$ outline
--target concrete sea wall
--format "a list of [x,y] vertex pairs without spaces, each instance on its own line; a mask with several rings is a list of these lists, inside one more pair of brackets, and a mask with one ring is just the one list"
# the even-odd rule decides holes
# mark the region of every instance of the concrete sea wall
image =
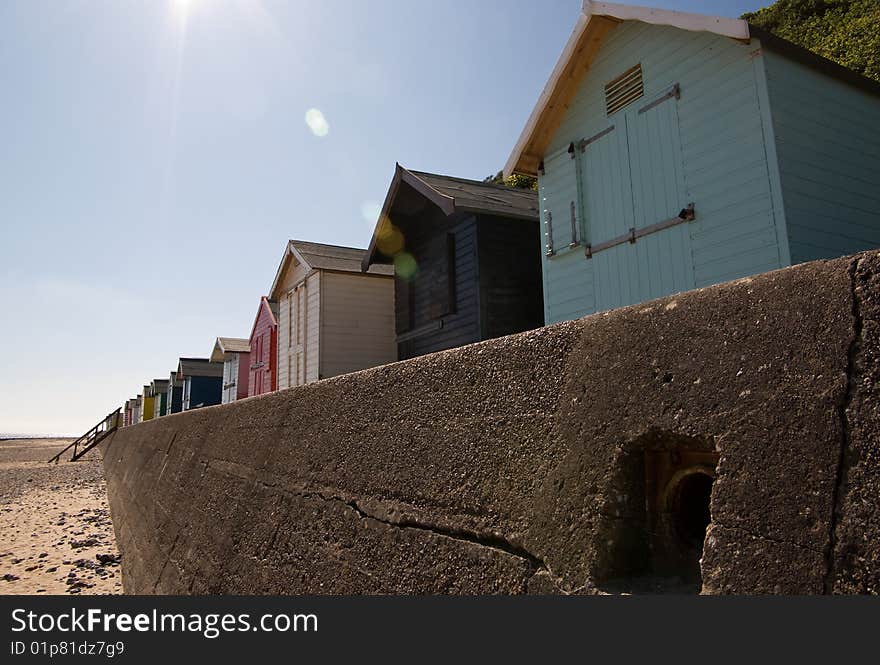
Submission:
[[123,558],[123,580],[127,593],[580,593],[703,589],[703,593],[876,593],[880,587],[880,414],[877,399],[880,347],[880,254],[868,253],[829,262],[816,262],[251,399],[161,418],[118,431],[103,447],[113,523]]

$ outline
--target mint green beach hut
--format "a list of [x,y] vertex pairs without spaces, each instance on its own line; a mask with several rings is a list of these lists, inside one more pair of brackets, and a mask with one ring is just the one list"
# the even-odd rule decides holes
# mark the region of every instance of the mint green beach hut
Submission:
[[539,180],[545,319],[552,323],[816,259],[834,257],[880,246],[880,85],[741,20],[622,5],[587,1],[559,60],[506,164],[505,172],[536,176]]

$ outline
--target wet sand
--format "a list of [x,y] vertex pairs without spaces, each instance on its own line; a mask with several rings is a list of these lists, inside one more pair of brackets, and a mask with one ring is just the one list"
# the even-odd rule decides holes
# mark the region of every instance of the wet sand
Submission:
[[78,462],[69,462],[69,451],[56,466],[46,461],[70,443],[72,439],[16,439],[0,441],[0,594],[107,594],[122,593],[118,555],[108,506],[100,452],[95,448]]

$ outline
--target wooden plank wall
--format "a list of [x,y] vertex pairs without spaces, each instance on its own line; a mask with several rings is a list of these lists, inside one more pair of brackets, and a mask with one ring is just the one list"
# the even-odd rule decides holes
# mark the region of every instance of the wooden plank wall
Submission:
[[249,355],[249,364],[263,364],[257,368],[249,372],[248,381],[248,396],[252,396],[267,393],[273,391],[273,377],[277,384],[277,323],[273,325],[269,310],[261,303],[257,321],[250,339],[251,351]]
[[[312,381],[318,379],[319,337],[317,332],[319,325],[320,278],[317,272],[307,277],[305,266],[297,264],[287,267],[277,288],[279,304],[278,339],[278,390]],[[305,290],[297,291],[293,290],[301,284],[305,284]],[[306,314],[306,297],[308,301],[308,313]],[[297,318],[301,331],[297,331]],[[299,363],[305,362],[305,368]],[[306,339],[309,345],[304,345]]]
[[[595,312],[603,299],[596,297],[595,261],[585,260],[582,246],[570,249],[570,203],[576,182],[573,171],[554,167],[570,159],[566,151],[570,142],[593,136],[615,123],[622,110],[609,118],[605,113],[604,84],[635,64],[643,65],[644,98],[634,104],[646,104],[679,83],[682,98],[670,101],[678,107],[684,198],[696,204],[698,219],[687,227],[690,238],[690,255],[684,268],[690,273],[693,285],[699,287],[780,267],[788,251],[780,251],[770,174],[765,149],[761,109],[753,53],[759,45],[742,43],[707,33],[688,32],[669,27],[625,22],[611,31],[545,154],[546,175],[539,178],[542,222],[551,210],[555,256],[543,256],[546,323],[569,319]],[[618,271],[616,289],[635,303],[658,294],[646,291],[632,271]],[[635,258],[641,249],[637,244],[620,246],[619,252],[631,252]],[[578,210],[581,215],[586,208],[581,201]],[[657,170],[670,167],[658,164]]]
[[764,58],[776,150],[778,157],[792,263],[839,256],[880,246],[880,116],[880,98],[765,49]]
[[228,385],[237,380],[239,365],[239,354],[229,354],[229,358],[224,361],[223,385],[222,402],[224,404],[235,401],[237,397],[237,385]]
[[[322,300],[320,327],[321,335],[321,378],[327,378],[396,361],[393,311],[394,283],[392,278],[350,273],[323,271],[321,276]],[[311,325],[309,336],[317,336],[318,326]],[[309,367],[317,371],[317,357],[314,366],[309,360]]]
[[[398,324],[398,333],[408,338],[398,344],[398,359],[405,359],[474,342],[480,340],[480,327],[476,219],[473,215],[460,216],[448,219],[438,210],[431,210],[409,219],[402,225],[406,240],[406,250],[416,258],[418,271],[407,287],[399,276],[396,280],[395,310],[398,321],[410,320],[412,324],[409,328]],[[447,256],[447,238],[450,233],[454,237],[455,295],[454,311],[445,313],[439,300],[446,292],[448,263]],[[413,292],[411,299],[406,296],[409,289]],[[412,336],[406,334],[420,330],[419,334]]]
[[507,219],[480,215],[477,227],[482,329],[481,339],[487,339],[532,329],[543,325],[544,319],[538,222],[533,221]]

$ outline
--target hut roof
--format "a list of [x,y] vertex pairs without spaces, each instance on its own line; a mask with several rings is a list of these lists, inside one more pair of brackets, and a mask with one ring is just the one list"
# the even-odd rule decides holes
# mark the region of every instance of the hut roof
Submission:
[[151,389],[154,395],[163,393],[167,393],[169,383],[169,379],[154,379],[151,383]]
[[408,169],[396,163],[395,172],[361,266],[363,271],[372,270],[382,265],[373,262],[376,258],[376,244],[382,228],[389,218],[402,183],[406,183],[434,204],[448,216],[458,212],[467,212],[536,221],[539,217],[538,194],[532,190],[509,187],[493,183]]
[[240,338],[218,337],[215,342],[210,359],[213,362],[222,362],[228,359],[228,354],[239,353],[250,353],[250,344],[248,339]]
[[[362,273],[361,265],[365,254],[365,249],[331,245],[292,239],[288,243],[270,290],[270,297],[275,296],[275,292],[285,267],[291,258],[295,258],[310,269],[317,269],[357,273]],[[366,272],[377,275],[393,275],[393,266],[383,265],[373,266]]]
[[572,100],[583,76],[590,68],[608,32],[623,21],[638,21],[650,24],[670,26],[684,30],[708,32],[748,43],[752,37],[760,39],[762,45],[790,58],[873,93],[880,94],[880,84],[790,42],[751,25],[746,20],[636,6],[583,0],[582,10],[573,31],[519,137],[504,168],[504,174],[518,173],[536,175],[542,157]]
[[180,358],[177,372],[177,376],[181,379],[188,377],[223,377],[223,363],[219,362],[213,362],[209,359],[205,358]]

